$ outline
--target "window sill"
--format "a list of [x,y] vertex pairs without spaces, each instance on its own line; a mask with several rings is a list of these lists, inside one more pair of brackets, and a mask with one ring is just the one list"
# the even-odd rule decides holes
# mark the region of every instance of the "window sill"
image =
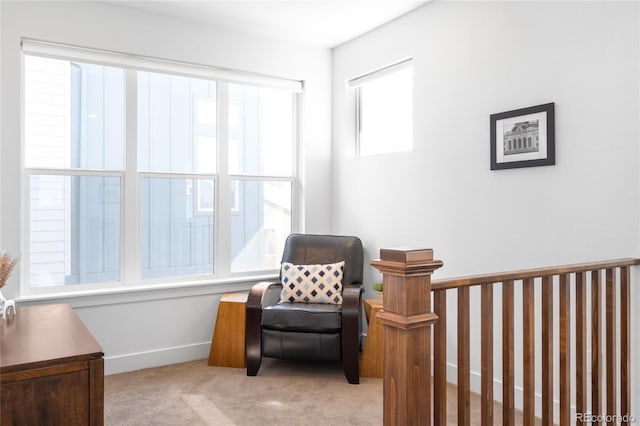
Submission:
[[77,308],[109,305],[188,297],[218,294],[229,292],[248,291],[256,282],[278,280],[278,274],[220,279],[215,281],[170,283],[101,289],[25,295],[16,298],[17,304],[34,304],[47,302],[56,303],[69,303],[72,307]]

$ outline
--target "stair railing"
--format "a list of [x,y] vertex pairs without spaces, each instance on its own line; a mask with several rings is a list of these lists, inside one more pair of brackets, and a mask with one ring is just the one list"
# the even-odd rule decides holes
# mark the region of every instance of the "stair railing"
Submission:
[[[480,303],[481,425],[494,425],[494,291],[501,291],[502,389],[502,423],[513,426],[515,417],[514,345],[515,338],[522,339],[522,361],[523,425],[535,425],[536,377],[535,363],[536,309],[540,308],[541,346],[541,405],[542,425],[554,424],[554,358],[559,368],[559,406],[558,417],[561,425],[588,423],[629,424],[631,378],[630,369],[630,301],[631,267],[640,264],[640,259],[625,258],[613,260],[436,280],[431,281],[434,311],[438,318],[434,328],[433,420],[435,425],[447,425],[447,292],[457,292],[457,402],[457,424],[470,425],[470,292],[473,287],[480,287],[480,298],[472,303]],[[559,315],[559,351],[554,353],[554,316]],[[517,285],[522,287],[521,305],[517,306],[514,299],[514,289]],[[522,309],[522,324],[514,324],[514,309]],[[575,418],[571,419],[571,403],[573,395],[576,403]],[[558,308],[554,307],[554,288],[558,289]],[[535,306],[536,293],[540,294],[541,306]],[[575,351],[575,365],[571,365],[571,351]],[[570,385],[575,371],[575,389]],[[588,363],[592,364],[589,384]],[[572,335],[572,321],[575,331]],[[572,286],[574,297],[571,301]]]

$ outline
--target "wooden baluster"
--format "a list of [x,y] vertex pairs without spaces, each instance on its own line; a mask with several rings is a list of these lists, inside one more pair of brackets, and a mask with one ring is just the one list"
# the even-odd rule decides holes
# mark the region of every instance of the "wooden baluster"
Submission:
[[447,342],[446,335],[446,313],[447,309],[446,302],[446,290],[434,291],[434,312],[439,317],[434,327],[434,390],[433,394],[434,398],[434,426],[445,426],[447,423],[446,413],[447,401],[447,386],[446,371],[447,367],[446,354],[446,346]]
[[502,329],[503,341],[502,355],[503,361],[503,425],[515,425],[514,400],[514,393],[515,389],[514,384],[514,286],[513,281],[504,281],[502,287],[502,316],[503,325]]
[[[603,261],[445,279],[436,281],[437,292],[457,288],[459,324],[458,334],[459,386],[459,423],[469,424],[468,392],[469,384],[469,287],[482,285],[482,340],[481,344],[482,392],[482,425],[493,423],[493,407],[490,403],[493,397],[493,354],[492,283],[505,282],[503,297],[503,380],[504,424],[512,423],[511,405],[513,401],[511,368],[513,364],[512,341],[513,314],[512,287],[515,280],[523,280],[523,396],[524,424],[532,424],[535,401],[535,343],[535,323],[534,280],[542,276],[542,301],[541,305],[542,339],[541,381],[542,407],[542,425],[552,425],[554,417],[554,327],[553,306],[555,274],[559,276],[559,330],[560,350],[558,362],[560,367],[559,376],[560,424],[570,423],[571,373],[571,325],[570,274],[576,274],[576,326],[576,412],[581,415],[590,414],[594,417],[617,419],[619,415],[629,414],[631,385],[630,370],[630,265],[640,265],[640,258],[623,258]],[[591,364],[591,408],[587,404],[589,361]],[[587,274],[591,275],[591,300],[587,302]],[[620,268],[620,291],[616,286],[616,268]],[[607,398],[603,401],[603,381],[606,376]],[[591,328],[591,344],[587,342],[587,329]],[[620,353],[617,359],[617,338],[620,338]],[[621,413],[616,412],[619,392]],[[591,310],[591,322],[587,325],[588,309]],[[620,362],[620,378],[617,377],[617,363]],[[606,365],[602,359],[606,347]],[[620,317],[616,317],[619,303]],[[587,358],[591,348],[591,361]],[[619,290],[621,294],[619,301],[617,294]],[[620,327],[620,337],[616,332]]]
[[[617,409],[617,391],[616,393],[617,384],[616,327],[616,292],[615,271],[612,269],[606,269],[606,346],[607,350],[606,359],[606,396],[607,402],[606,413],[610,416],[615,416]],[[615,420],[607,423],[615,426]]]
[[542,280],[542,357],[542,425],[553,425],[553,286],[553,276],[544,276]]
[[[620,388],[621,410],[620,414],[623,416],[630,414],[631,406],[631,402],[630,398],[631,392],[630,361],[631,354],[630,337],[630,301],[631,297],[630,290],[630,267],[622,267],[620,270],[620,353],[621,373]],[[623,422],[622,425],[628,425],[630,422]]]
[[523,426],[533,426],[535,423],[535,310],[534,287],[534,278],[528,278],[523,281],[523,354],[523,383],[524,387],[523,408]]
[[[575,274],[576,322],[576,413],[584,415],[587,411],[587,350],[586,297],[586,276],[584,272],[580,272]],[[579,423],[585,423],[581,421],[576,421]]]
[[469,341],[470,331],[469,302],[469,287],[460,287],[457,292],[458,296],[458,350],[457,354],[458,370],[458,414],[457,425],[470,425],[470,358]]
[[568,274],[562,274],[559,278],[559,324],[560,362],[559,366],[560,380],[560,426],[568,426],[570,423],[571,401],[571,391],[570,387],[571,381],[570,356],[570,278]]
[[481,290],[481,388],[481,422],[482,426],[493,426],[493,408],[494,404],[493,397],[493,317],[493,283],[482,285]]
[[[595,416],[601,416],[603,412],[601,404],[602,402],[602,362],[601,358],[602,336],[602,317],[601,298],[602,294],[601,283],[601,274],[599,270],[595,270],[591,272],[591,290],[592,346],[592,406],[591,413]],[[599,422],[594,422],[594,424],[599,424]]]

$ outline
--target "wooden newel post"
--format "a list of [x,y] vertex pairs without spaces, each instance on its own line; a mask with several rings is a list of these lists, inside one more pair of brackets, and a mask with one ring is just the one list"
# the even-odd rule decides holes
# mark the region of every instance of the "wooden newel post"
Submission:
[[383,309],[377,314],[377,318],[383,325],[383,349],[384,425],[431,425],[432,421],[431,413],[432,401],[430,361],[431,347],[431,328],[438,318],[431,310],[431,273],[443,265],[443,261],[433,260],[433,251],[429,249],[406,249],[380,249],[380,260],[373,260],[372,265],[383,273],[384,291]]

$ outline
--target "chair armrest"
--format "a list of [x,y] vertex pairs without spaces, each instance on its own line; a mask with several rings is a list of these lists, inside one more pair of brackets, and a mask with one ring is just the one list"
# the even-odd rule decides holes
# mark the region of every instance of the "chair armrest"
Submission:
[[355,384],[359,383],[359,354],[360,350],[361,316],[363,288],[361,284],[346,286],[343,290],[342,319],[342,331],[341,335],[342,341],[342,359],[343,367],[349,383]]
[[247,365],[247,374],[252,376],[256,375],[260,365],[262,353],[262,337],[261,322],[262,310],[264,307],[273,305],[278,302],[282,286],[280,282],[259,282],[252,287],[247,300],[245,312],[245,346]]
[[278,302],[282,287],[281,282],[269,282],[266,281],[255,284],[251,289],[247,301],[247,309],[254,309],[259,308],[259,309],[276,304]]
[[345,286],[343,290],[343,316],[345,310],[352,311],[355,309],[356,311],[360,310],[361,303],[362,299],[362,294],[364,290],[361,284],[357,285],[353,285]]
[[343,290],[342,325],[343,345],[346,344],[345,339],[358,342],[358,346],[359,344],[361,328],[362,296],[364,291],[362,285],[352,285],[346,286]]

